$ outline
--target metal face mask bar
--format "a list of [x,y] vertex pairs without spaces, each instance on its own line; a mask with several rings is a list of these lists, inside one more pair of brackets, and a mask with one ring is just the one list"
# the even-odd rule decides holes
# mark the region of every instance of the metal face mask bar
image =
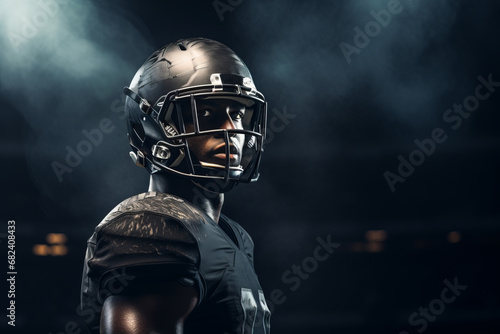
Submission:
[[[184,137],[190,162],[189,166],[195,168],[189,172],[196,174],[215,174],[221,174],[220,169],[225,169],[225,178],[238,179],[247,170],[262,145],[262,136],[259,125],[263,124],[258,119],[261,114],[262,104],[246,98],[233,97],[226,95],[211,94],[205,96],[198,94],[196,98],[193,94],[177,98],[167,111],[164,117],[160,116],[161,122],[168,135],[177,132],[185,135],[174,135],[170,138]],[[210,137],[222,138],[224,142],[224,153],[225,161],[214,160],[208,156],[196,157],[199,153],[199,149],[189,149],[189,145],[196,140],[196,136],[204,136],[208,141]],[[235,165],[235,161],[230,161],[230,156],[241,163]],[[236,158],[232,155],[237,153]]]
[[[148,161],[159,170],[167,170],[180,175],[202,179],[217,179],[225,181],[250,182],[258,179],[258,170],[265,137],[267,106],[263,95],[251,86],[243,86],[235,84],[213,84],[188,87],[172,91],[160,97],[153,106],[138,94],[125,87],[124,92],[138,104],[142,112],[153,119],[161,128],[165,136],[166,141],[159,141],[152,148],[152,157]],[[223,138],[225,154],[224,161],[208,161],[198,160],[189,149],[188,139],[200,136],[217,136]],[[216,112],[214,108],[207,112],[204,106],[213,104],[223,106],[225,102],[229,105],[236,105],[236,120],[228,113],[220,113],[219,107],[217,117],[230,117],[231,128],[221,128],[219,123],[215,122],[211,123],[206,121],[205,113]],[[239,167],[230,162],[232,138],[238,136],[244,136]]]

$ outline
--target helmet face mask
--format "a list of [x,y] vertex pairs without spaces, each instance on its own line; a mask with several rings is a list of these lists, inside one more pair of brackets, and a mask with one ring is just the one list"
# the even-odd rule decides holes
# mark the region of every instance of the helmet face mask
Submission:
[[[256,181],[259,175],[258,171],[265,138],[267,106],[263,95],[256,90],[246,66],[237,58],[241,73],[228,66],[228,73],[220,72],[210,72],[210,65],[201,70],[194,69],[188,81],[196,81],[195,85],[173,85],[173,78],[155,80],[150,76],[149,84],[171,90],[163,90],[163,95],[159,96],[154,104],[142,96],[140,87],[125,87],[124,92],[134,103],[126,103],[130,143],[133,149],[137,150],[138,164],[144,166],[151,173],[168,172],[189,178],[198,183],[215,180],[221,193],[230,189],[236,184]],[[232,58],[237,57],[232,51],[218,42],[201,39],[206,43],[215,45],[222,56],[229,53]],[[217,62],[217,56],[208,59],[216,63],[217,70],[224,70]],[[199,53],[203,46],[196,51]]]

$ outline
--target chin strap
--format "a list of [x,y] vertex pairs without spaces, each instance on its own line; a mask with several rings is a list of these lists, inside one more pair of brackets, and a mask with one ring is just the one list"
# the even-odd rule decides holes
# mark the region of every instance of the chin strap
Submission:
[[133,100],[138,104],[140,109],[144,114],[149,115],[153,114],[152,116],[156,119],[158,118],[159,112],[152,107],[148,100],[147,100],[141,96],[130,89],[129,87],[125,86],[123,89],[124,94]]

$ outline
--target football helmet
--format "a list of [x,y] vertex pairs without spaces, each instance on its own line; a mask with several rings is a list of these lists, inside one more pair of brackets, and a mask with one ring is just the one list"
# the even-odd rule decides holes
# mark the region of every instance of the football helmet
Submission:
[[[264,96],[256,89],[247,66],[232,50],[223,44],[213,40],[202,38],[183,39],[165,46],[151,55],[137,72],[129,86],[123,89],[127,97],[125,103],[129,142],[132,148],[131,157],[136,164],[147,169],[151,174],[166,172],[190,178],[195,182],[203,183],[203,180],[217,180],[221,191],[231,189],[236,183],[257,181],[259,174],[259,168],[266,132],[267,105]],[[197,138],[208,138],[212,136],[218,137],[220,141],[218,159],[205,161],[194,152],[189,144]],[[230,126],[221,126],[214,122],[207,122],[200,120],[212,112],[204,109],[206,105],[224,106],[237,104],[238,113],[234,116],[228,114]],[[240,154],[235,164],[233,140],[237,136],[240,140]]]

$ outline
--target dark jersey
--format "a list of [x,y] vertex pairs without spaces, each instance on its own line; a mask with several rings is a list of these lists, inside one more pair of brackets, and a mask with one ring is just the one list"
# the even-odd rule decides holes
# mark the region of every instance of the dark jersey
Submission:
[[221,214],[218,225],[202,210],[178,197],[162,193],[148,192],[127,199],[114,208],[97,227],[88,241],[82,283],[81,314],[93,332],[98,332],[102,304],[107,296],[138,287],[146,291],[152,282],[175,280],[184,285],[192,286],[198,291],[199,302],[184,324],[184,333],[251,334],[268,334],[270,330],[270,313],[253,266],[253,240],[239,224]]

